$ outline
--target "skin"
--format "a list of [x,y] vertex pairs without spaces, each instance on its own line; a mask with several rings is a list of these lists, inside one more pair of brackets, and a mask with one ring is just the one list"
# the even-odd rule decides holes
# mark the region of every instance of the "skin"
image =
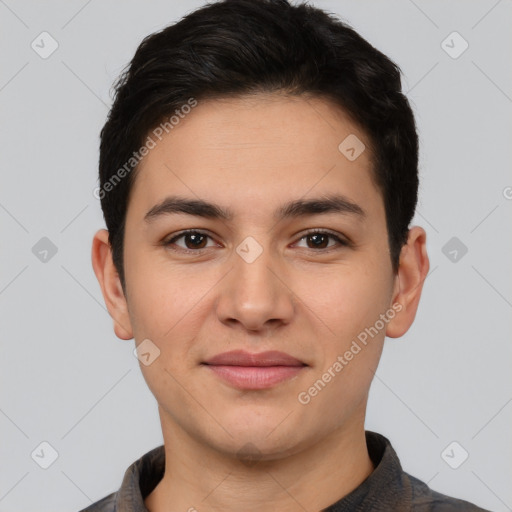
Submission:
[[[318,511],[327,507],[359,486],[373,471],[364,436],[364,420],[369,389],[386,337],[401,337],[413,322],[429,266],[424,229],[411,227],[407,244],[402,248],[398,275],[393,273],[390,260],[383,198],[372,178],[368,137],[339,109],[319,98],[287,97],[277,94],[201,102],[142,160],[128,204],[125,238],[126,296],[112,261],[107,230],[98,231],[93,240],[92,263],[119,339],[152,340],[161,353],[149,366],[139,364],[144,377],[158,403],[166,454],[165,476],[144,502],[150,512],[197,511]],[[221,380],[200,362],[233,348],[256,352],[280,349],[309,365],[295,377],[265,390],[239,390]],[[402,308],[306,406],[298,401],[298,393],[308,390],[366,328],[372,325],[396,303]],[[290,200],[318,198],[332,193],[341,194],[364,209],[366,217],[334,212],[276,220],[273,212]],[[231,221],[173,213],[145,222],[144,215],[169,195],[209,201],[234,212]],[[355,160],[350,162],[337,147],[350,134],[355,134],[368,148]],[[162,243],[186,228],[208,232],[202,249],[196,249],[190,238],[182,238],[166,248]],[[235,250],[248,235],[256,239],[263,252],[249,264]],[[345,247],[327,236],[319,249],[305,233],[314,228],[328,230],[353,243]],[[241,457],[241,451],[259,459],[251,463]]]

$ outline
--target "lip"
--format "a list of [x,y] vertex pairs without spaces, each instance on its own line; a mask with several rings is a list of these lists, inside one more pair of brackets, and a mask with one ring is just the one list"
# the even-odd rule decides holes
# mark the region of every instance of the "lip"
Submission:
[[241,389],[266,389],[292,378],[302,371],[308,365],[286,353],[275,351],[268,351],[260,353],[251,353],[240,350],[236,350],[216,355],[202,364],[223,380],[235,387]]
[[296,367],[305,365],[306,364],[288,354],[277,351],[267,351],[259,353],[252,353],[241,350],[235,350],[216,355],[205,362],[204,364],[213,365],[257,367],[280,366],[292,366]]

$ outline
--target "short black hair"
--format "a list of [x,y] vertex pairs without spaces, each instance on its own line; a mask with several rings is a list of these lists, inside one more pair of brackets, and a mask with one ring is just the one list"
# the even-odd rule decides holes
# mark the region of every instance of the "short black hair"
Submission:
[[[137,172],[138,152],[147,142],[149,133],[167,119],[169,120],[195,101],[243,96],[265,92],[278,92],[290,95],[322,98],[341,108],[368,136],[372,165],[372,178],[382,193],[385,210],[392,270],[397,274],[401,248],[406,242],[418,195],[418,139],[413,112],[401,89],[400,68],[386,56],[375,48],[346,23],[332,14],[304,3],[293,5],[286,0],[222,0],[208,3],[183,17],[180,21],[144,38],[131,61],[114,84],[114,101],[100,136],[99,177],[100,181],[99,196],[107,228],[115,266],[124,289],[123,245],[126,215],[130,194]],[[166,121],[166,132],[173,122]]]

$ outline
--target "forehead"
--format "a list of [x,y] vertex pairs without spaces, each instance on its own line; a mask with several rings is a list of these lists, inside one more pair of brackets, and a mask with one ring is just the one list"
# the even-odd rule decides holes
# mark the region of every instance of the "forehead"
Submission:
[[[260,94],[249,97],[201,101],[166,134],[159,140],[154,137],[156,144],[140,163],[131,196],[137,208],[149,208],[169,195],[180,194],[232,206],[231,210],[242,212],[250,208],[264,208],[281,201],[336,192],[344,195],[353,201],[368,204],[368,210],[372,209],[371,203],[380,202],[380,194],[372,181],[371,158],[367,136],[343,111],[329,102],[318,98],[288,97],[277,94]],[[360,154],[354,159],[354,152],[345,153],[347,144]]]

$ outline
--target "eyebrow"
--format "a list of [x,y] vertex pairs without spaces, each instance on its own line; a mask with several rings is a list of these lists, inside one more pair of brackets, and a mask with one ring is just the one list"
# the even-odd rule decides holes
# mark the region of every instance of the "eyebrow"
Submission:
[[[348,214],[362,219],[366,217],[366,213],[362,207],[342,195],[326,195],[318,198],[294,200],[282,206],[275,212],[274,217],[279,220],[294,218],[310,215],[331,213]],[[214,219],[231,220],[235,214],[230,210],[209,202],[197,199],[188,199],[176,196],[170,196],[151,208],[143,218],[148,223],[160,217],[172,214],[186,214],[206,218]]]

